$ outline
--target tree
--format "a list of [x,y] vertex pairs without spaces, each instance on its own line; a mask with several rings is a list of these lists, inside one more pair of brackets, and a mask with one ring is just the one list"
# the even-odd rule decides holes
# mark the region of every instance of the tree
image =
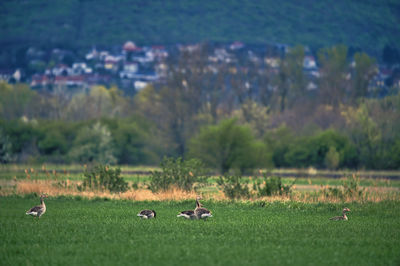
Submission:
[[133,121],[130,119],[128,120],[121,120],[117,122],[117,126],[115,129],[111,129],[115,142],[116,151],[116,155],[118,159],[118,163],[123,164],[153,164],[158,162],[160,156],[157,153],[156,144],[158,143],[153,143],[155,139],[152,137],[151,126],[143,122],[137,121]]
[[13,161],[14,157],[12,151],[12,144],[9,137],[4,132],[0,127],[0,163],[8,163]]
[[368,86],[371,80],[376,73],[376,68],[375,64],[374,59],[370,57],[364,53],[357,53],[354,55],[355,65],[353,81],[353,88],[352,95],[354,100],[358,98],[367,96],[368,90]]
[[287,106],[288,102],[290,104],[296,100],[304,94],[305,88],[305,79],[303,73],[304,47],[300,46],[296,46],[290,50],[287,54],[285,58],[280,61],[280,65],[277,82],[278,94],[280,105],[280,112],[283,112]]
[[221,173],[225,173],[233,168],[241,171],[245,171],[257,167],[264,167],[270,163],[271,159],[266,150],[263,144],[255,140],[249,127],[237,125],[237,119],[229,119],[221,122],[217,125],[206,126],[200,129],[200,133],[195,137],[191,139],[189,147],[189,156],[200,159],[209,166],[218,169]]
[[78,132],[72,148],[69,153],[70,159],[74,162],[80,162],[93,163],[95,162],[105,164],[114,164],[118,161],[115,156],[115,149],[112,140],[113,140],[110,132],[107,127],[103,126],[101,123],[97,122],[92,126],[85,126],[82,128]]
[[341,112],[342,116],[346,119],[348,133],[352,141],[355,145],[359,156],[359,160],[361,165],[368,168],[375,168],[375,165],[380,161],[377,160],[379,144],[382,138],[382,133],[376,122],[370,117],[366,104],[362,104],[358,107],[348,107]]
[[23,116],[30,118],[34,117],[34,111],[31,107],[33,102],[37,99],[37,93],[31,90],[28,85],[24,84],[20,84],[10,85],[4,82],[0,82],[0,117],[1,117],[7,120],[17,119]]
[[324,48],[318,51],[318,58],[321,65],[320,70],[321,74],[319,90],[319,96],[320,102],[326,104],[331,105],[336,108],[344,101],[347,89],[349,84],[348,79],[347,47],[343,45],[339,45],[331,48]]
[[103,86],[93,86],[88,94],[82,93],[74,95],[67,107],[66,114],[66,118],[72,120],[79,120],[96,119],[104,117],[115,117],[122,114],[126,113],[127,109],[127,100],[122,96],[122,92],[115,87],[108,89]]
[[238,121],[243,125],[248,125],[252,130],[256,137],[262,137],[265,133],[269,124],[269,116],[268,114],[269,108],[261,105],[254,101],[248,99],[239,107],[241,108],[233,112],[233,116],[238,118]]

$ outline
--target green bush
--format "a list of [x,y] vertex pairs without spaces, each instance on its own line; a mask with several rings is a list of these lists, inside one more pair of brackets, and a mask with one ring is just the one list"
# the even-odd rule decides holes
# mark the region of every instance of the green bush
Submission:
[[342,182],[342,186],[338,187],[329,187],[326,189],[322,190],[322,193],[324,193],[326,197],[330,197],[337,198],[343,200],[344,200],[349,197],[351,197],[349,198],[355,197],[359,198],[364,196],[364,192],[365,192],[363,188],[360,188],[360,184],[359,186],[360,181],[358,177],[354,175],[350,176],[349,176]]
[[183,161],[181,157],[177,158],[176,160],[173,158],[164,157],[163,161],[161,162],[160,166],[162,170],[152,172],[150,179],[149,189],[155,192],[160,191],[160,190],[164,191],[168,190],[171,186],[175,186],[183,190],[187,191],[191,191],[196,183],[202,184],[206,182],[208,177],[206,173],[205,169],[201,161],[194,159]]
[[257,191],[257,195],[260,197],[276,195],[285,195],[289,194],[292,186],[294,185],[295,181],[290,185],[283,185],[281,179],[281,177],[273,176],[268,177],[265,173],[262,181],[259,180],[254,184],[253,189]]
[[98,122],[91,126],[85,126],[81,128],[78,132],[75,140],[74,141],[73,146],[70,150],[68,155],[71,161],[76,161],[88,163],[114,164],[118,161],[115,156],[116,149],[115,149],[112,136],[108,128],[99,122]]
[[234,199],[249,198],[250,196],[250,192],[248,186],[248,180],[241,182],[242,178],[242,177],[238,175],[230,176],[226,175],[224,176],[219,176],[221,177],[217,180],[217,184],[222,188],[224,194],[230,199]]
[[267,150],[262,142],[258,142],[254,137],[250,128],[246,126],[237,125],[237,119],[229,119],[221,122],[220,124],[208,126],[201,128],[200,133],[195,137],[191,139],[189,147],[189,153],[191,157],[199,158],[209,166],[217,169],[222,173],[226,173],[231,169],[240,170],[241,172],[259,167],[264,167],[271,164],[271,156],[268,156]]
[[107,166],[101,164],[96,166],[91,170],[85,170],[84,175],[85,179],[82,185],[78,187],[81,190],[85,190],[86,188],[104,190],[106,189],[113,193],[120,192],[124,192],[128,190],[128,183],[124,181],[124,179],[120,176],[121,172],[120,168],[111,169]]

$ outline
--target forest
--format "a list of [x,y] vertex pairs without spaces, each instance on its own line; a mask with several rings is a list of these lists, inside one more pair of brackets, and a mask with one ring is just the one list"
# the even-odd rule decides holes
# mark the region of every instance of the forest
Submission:
[[48,1],[44,0],[30,1],[19,1],[8,0],[0,2],[0,62],[13,63],[11,55],[16,54],[28,47],[50,48],[57,47],[68,50],[81,51],[95,46],[111,48],[130,39],[141,45],[164,45],[180,43],[195,43],[207,41],[216,42],[227,42],[240,41],[253,44],[282,43],[293,46],[297,44],[306,45],[315,50],[340,43],[354,48],[363,50],[376,57],[381,54],[385,44],[399,49],[400,2],[395,0],[373,1],[352,1],[340,0],[327,3],[313,0],[276,2],[272,0],[252,1],[233,0],[228,3],[208,0],[202,1],[154,1],[150,4],[146,1],[71,0],[67,2],[60,0]]

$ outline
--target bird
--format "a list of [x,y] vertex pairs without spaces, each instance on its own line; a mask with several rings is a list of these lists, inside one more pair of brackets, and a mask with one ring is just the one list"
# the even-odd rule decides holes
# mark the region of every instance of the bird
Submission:
[[200,198],[198,196],[196,199],[196,207],[194,211],[194,215],[196,216],[196,219],[206,219],[210,217],[212,217],[211,211],[205,208],[203,208],[203,206],[199,201]]
[[193,210],[185,210],[187,211],[183,211],[178,214],[177,217],[183,217],[187,219],[196,219],[196,217]]
[[350,208],[349,210],[347,207],[343,209],[342,212],[342,216],[336,216],[329,219],[331,220],[336,220],[334,221],[342,220],[346,220],[347,222],[348,218],[346,215],[347,212],[350,212]]
[[41,204],[37,206],[35,206],[30,209],[26,212],[26,215],[30,215],[39,219],[46,211],[46,206],[44,202],[44,198],[47,198],[48,196],[44,194],[43,193],[40,197],[40,200]]
[[137,216],[140,217],[144,219],[156,218],[156,214],[155,210],[149,210],[145,209],[147,210],[143,210],[138,213]]

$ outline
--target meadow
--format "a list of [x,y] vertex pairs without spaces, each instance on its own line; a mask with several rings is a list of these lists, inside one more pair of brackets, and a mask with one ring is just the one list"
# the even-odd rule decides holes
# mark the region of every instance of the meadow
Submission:
[[[259,201],[244,201],[238,202],[205,200],[203,205],[213,211],[213,217],[206,221],[198,220],[184,220],[176,217],[179,211],[194,208],[194,201],[141,201],[111,200],[104,198],[97,198],[90,200],[80,197],[70,197],[66,196],[50,197],[46,200],[47,211],[39,221],[25,215],[25,211],[39,202],[37,196],[32,195],[18,196],[0,196],[0,256],[2,265],[178,265],[361,265],[400,265],[400,205],[398,201],[389,201],[362,203],[335,203],[267,202],[263,208]],[[149,220],[142,220],[135,216],[140,210],[145,208],[156,209],[158,218]],[[351,209],[348,222],[329,221],[330,217],[338,215],[345,206]]]

